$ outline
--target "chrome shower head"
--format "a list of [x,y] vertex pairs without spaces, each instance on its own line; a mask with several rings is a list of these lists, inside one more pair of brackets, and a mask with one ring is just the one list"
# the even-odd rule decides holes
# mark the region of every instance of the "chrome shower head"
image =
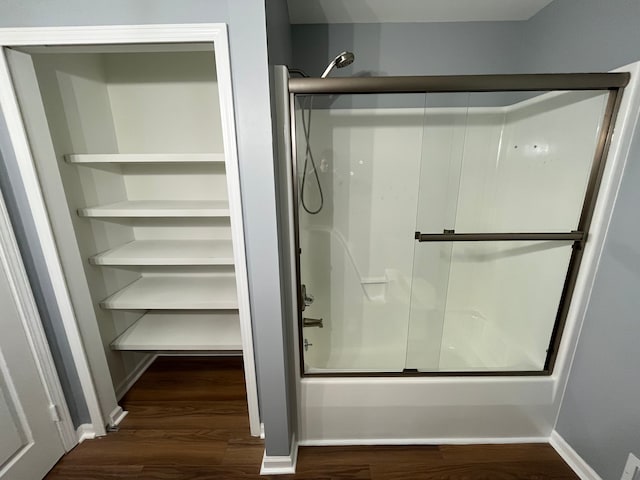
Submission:
[[347,66],[353,63],[355,56],[352,52],[347,51],[343,51],[334,58],[329,64],[326,68],[324,72],[321,76],[321,78],[326,78],[333,68],[342,68]]

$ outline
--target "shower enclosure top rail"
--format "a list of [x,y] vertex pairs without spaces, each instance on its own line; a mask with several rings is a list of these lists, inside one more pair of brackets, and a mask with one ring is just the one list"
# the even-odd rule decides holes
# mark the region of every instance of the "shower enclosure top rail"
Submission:
[[379,94],[392,93],[461,92],[524,91],[583,90],[607,90],[624,88],[631,78],[628,72],[618,73],[584,73],[548,74],[490,75],[426,76],[396,76],[362,77],[306,78],[289,78],[289,92],[295,94],[359,94],[374,93]]

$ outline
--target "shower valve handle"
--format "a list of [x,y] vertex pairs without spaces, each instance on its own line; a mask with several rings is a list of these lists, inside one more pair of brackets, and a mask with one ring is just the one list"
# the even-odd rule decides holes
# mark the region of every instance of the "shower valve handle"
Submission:
[[313,295],[307,293],[305,284],[302,284],[302,298],[305,307],[312,305],[315,299]]

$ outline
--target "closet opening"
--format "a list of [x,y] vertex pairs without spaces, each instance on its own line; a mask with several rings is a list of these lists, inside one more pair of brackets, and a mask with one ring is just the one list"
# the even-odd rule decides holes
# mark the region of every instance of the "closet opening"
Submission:
[[[251,340],[236,153],[227,151],[235,143],[231,103],[230,81],[222,90],[218,81],[217,45],[210,43],[41,46],[4,49],[6,54],[35,169],[66,284],[105,423],[115,425],[125,416],[117,403],[158,356],[209,356],[240,357]],[[249,396],[255,396],[255,370],[252,350],[243,360]],[[252,434],[258,435],[257,399],[249,398]]]

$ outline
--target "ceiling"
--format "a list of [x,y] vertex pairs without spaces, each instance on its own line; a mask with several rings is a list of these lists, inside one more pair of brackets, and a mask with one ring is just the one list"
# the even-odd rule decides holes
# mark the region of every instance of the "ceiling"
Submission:
[[324,23],[399,23],[416,22],[420,23],[437,22],[503,21],[528,20],[553,0],[288,0],[290,23],[295,24]]

